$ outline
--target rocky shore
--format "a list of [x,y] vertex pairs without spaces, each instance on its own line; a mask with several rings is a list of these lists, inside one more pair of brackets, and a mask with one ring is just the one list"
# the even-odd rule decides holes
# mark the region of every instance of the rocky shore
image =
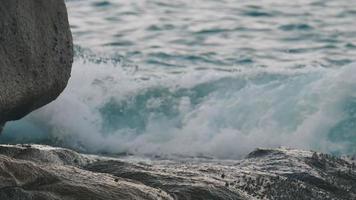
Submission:
[[[151,199],[208,200],[227,199],[235,200],[263,199],[342,200],[356,199],[356,172],[355,161],[350,158],[338,158],[330,155],[307,151],[283,148],[273,149],[257,149],[241,160],[218,160],[206,158],[169,158],[109,157],[81,154],[68,149],[39,145],[0,145],[0,200],[84,200]],[[54,100],[65,88],[70,76],[73,59],[73,43],[68,21],[66,8],[63,0],[9,0],[0,2],[0,132],[4,124],[8,121],[20,119],[30,112]]]
[[112,200],[123,199],[181,199],[185,200],[230,199],[299,199],[308,199],[319,200],[336,199],[345,200],[356,199],[356,167],[352,159],[340,158],[314,152],[283,148],[275,149],[259,149],[249,154],[244,160],[220,160],[195,158],[177,159],[122,157],[115,158],[80,154],[71,150],[40,145],[0,145],[0,200],[12,200],[57,199],[68,200],[75,199],[79,200],[94,199]]

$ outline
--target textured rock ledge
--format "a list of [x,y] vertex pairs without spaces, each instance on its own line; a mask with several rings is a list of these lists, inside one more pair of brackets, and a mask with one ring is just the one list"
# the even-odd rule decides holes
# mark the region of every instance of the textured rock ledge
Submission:
[[8,0],[6,1],[0,1],[0,128],[7,121],[16,120],[24,116],[30,112],[54,100],[62,91],[66,86],[70,75],[73,57],[73,51],[72,38],[68,21],[66,8],[63,0]]
[[260,149],[253,152],[245,159],[237,161],[205,159],[187,159],[173,160],[124,157],[118,159],[98,156],[82,155],[70,150],[37,145],[0,145],[0,199],[4,200],[57,199],[101,199],[105,200],[124,199],[192,199],[196,200],[217,199],[314,199],[356,199],[356,167],[352,160],[333,157],[329,155],[305,151],[281,148],[277,149]]

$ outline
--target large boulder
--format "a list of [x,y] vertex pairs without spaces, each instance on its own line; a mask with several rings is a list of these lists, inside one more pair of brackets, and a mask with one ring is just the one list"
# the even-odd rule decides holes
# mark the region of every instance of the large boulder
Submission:
[[73,61],[73,50],[72,37],[68,21],[68,18],[64,0],[4,0],[0,2],[0,126],[7,121],[20,119],[30,112],[54,100],[65,88],[70,77],[72,63]]

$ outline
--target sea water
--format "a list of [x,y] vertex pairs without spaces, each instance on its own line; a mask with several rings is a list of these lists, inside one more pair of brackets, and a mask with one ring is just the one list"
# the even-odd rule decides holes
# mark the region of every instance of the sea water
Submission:
[[352,0],[252,0],[248,1],[226,0],[176,0],[172,1],[156,0],[66,0],[75,46],[75,56],[71,80],[63,94],[54,102],[34,112],[20,121],[8,123],[0,139],[1,143],[42,143],[69,147],[86,152],[97,153],[130,153],[142,155],[156,155],[211,156],[219,158],[239,158],[257,147],[271,147],[286,146],[334,153],[356,154],[356,63],[356,5],[356,1]]

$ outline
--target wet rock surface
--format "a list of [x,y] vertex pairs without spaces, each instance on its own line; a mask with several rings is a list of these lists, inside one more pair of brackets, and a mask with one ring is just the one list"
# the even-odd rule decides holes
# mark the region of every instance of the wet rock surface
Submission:
[[64,89],[70,76],[73,59],[73,50],[72,37],[69,26],[67,15],[67,11],[63,0],[10,0],[6,1],[0,1],[0,130],[6,121],[17,120],[32,111],[54,100]]
[[238,160],[221,160],[193,158],[165,159],[153,159],[134,157],[125,157],[115,158],[80,154],[70,150],[39,145],[0,145],[0,199],[132,199],[243,199],[341,199],[356,199],[356,169],[354,161],[350,158],[338,158],[325,154],[284,148],[274,149],[259,149],[249,154],[246,159]]
[[170,197],[164,192],[154,188],[146,186],[141,183],[107,174],[91,172],[80,168],[89,162],[93,162],[92,158],[78,154],[69,150],[44,146],[28,145],[21,145],[17,146],[0,146],[0,200],[38,200],[42,199],[49,200],[56,199],[67,200],[80,200],[97,199],[101,200],[122,199],[170,199]]

